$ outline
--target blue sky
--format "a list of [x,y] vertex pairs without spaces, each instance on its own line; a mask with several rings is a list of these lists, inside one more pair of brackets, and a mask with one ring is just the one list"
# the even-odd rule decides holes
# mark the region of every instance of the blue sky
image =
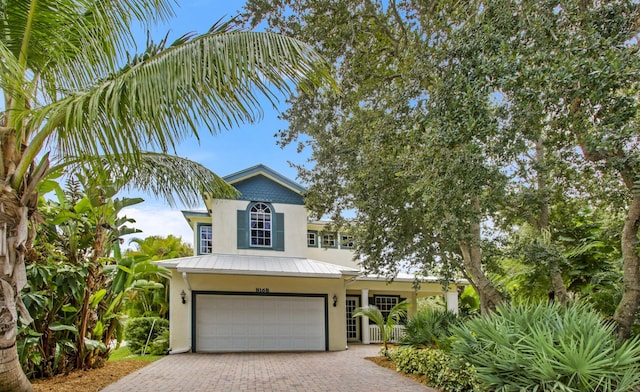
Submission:
[[[219,175],[224,176],[261,163],[266,165],[287,177],[296,180],[296,170],[290,167],[289,161],[299,164],[305,162],[307,155],[297,154],[295,144],[283,149],[276,145],[276,131],[287,128],[287,123],[278,119],[278,114],[287,108],[283,101],[277,109],[273,109],[270,103],[265,101],[263,108],[264,117],[258,123],[245,125],[213,135],[206,129],[202,129],[200,144],[195,139],[185,141],[178,147],[177,154],[202,164]],[[170,41],[188,32],[204,33],[218,20],[223,17],[229,18],[236,15],[245,2],[234,0],[179,0],[179,5],[175,8],[176,16],[165,24],[157,26],[150,33],[156,42],[169,32]],[[136,220],[135,227],[144,231],[134,236],[140,238],[152,235],[164,235],[173,234],[181,237],[187,242],[192,243],[192,233],[180,211],[184,206],[171,208],[163,201],[146,194],[133,194],[144,198],[145,202],[125,210],[125,215]],[[146,32],[140,30],[137,41],[140,52],[144,47],[146,40]]]

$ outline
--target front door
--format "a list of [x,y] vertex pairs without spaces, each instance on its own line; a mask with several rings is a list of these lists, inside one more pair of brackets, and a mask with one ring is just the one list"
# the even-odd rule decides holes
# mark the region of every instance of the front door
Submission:
[[357,296],[346,296],[346,325],[347,341],[361,341],[360,332],[360,325],[361,317],[352,317],[353,313],[356,308],[360,306],[360,298]]

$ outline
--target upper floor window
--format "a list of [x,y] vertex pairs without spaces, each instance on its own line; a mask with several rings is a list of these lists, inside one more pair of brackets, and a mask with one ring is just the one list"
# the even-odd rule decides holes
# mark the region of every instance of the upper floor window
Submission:
[[322,235],[322,246],[326,248],[336,248],[337,246],[335,233],[327,233]]
[[351,235],[341,235],[340,247],[344,249],[352,249],[354,246],[354,237]]
[[247,205],[246,209],[241,210],[237,210],[237,249],[248,249],[252,248],[266,250],[285,251],[285,224],[284,213],[280,212],[276,212],[274,206],[266,202],[252,202]]
[[198,226],[198,250],[199,254],[208,254],[212,253],[212,227],[213,226],[209,225],[202,224]]
[[251,246],[260,247],[272,247],[272,212],[269,206],[263,203],[256,203],[251,207],[250,214],[250,242]]
[[318,245],[317,231],[308,231],[307,234],[307,243],[308,247],[317,247]]

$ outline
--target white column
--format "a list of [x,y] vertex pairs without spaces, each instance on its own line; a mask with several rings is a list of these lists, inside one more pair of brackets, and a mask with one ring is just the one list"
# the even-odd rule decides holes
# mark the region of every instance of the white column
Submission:
[[[362,337],[362,344],[370,344],[369,321],[368,317],[361,317]],[[361,307],[365,307],[368,306],[368,289],[362,289],[361,298]]]
[[458,292],[456,291],[450,291],[446,293],[446,296],[447,310],[455,314],[458,314]]

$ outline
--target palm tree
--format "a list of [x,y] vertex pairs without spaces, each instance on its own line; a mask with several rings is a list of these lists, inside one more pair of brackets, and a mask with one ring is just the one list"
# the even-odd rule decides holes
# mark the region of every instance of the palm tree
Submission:
[[353,317],[367,317],[379,327],[383,344],[383,354],[387,357],[388,349],[388,342],[391,338],[394,328],[407,313],[410,303],[406,301],[402,301],[394,306],[389,312],[386,318],[384,316],[379,309],[379,308],[374,305],[370,305],[363,307],[356,308],[352,314]]
[[137,250],[127,250],[125,254],[128,256],[144,255],[153,261],[192,256],[194,251],[188,243],[183,242],[182,238],[171,235],[164,237],[155,235],[144,238],[133,238],[128,242],[137,244]]
[[202,191],[214,194],[233,194],[232,189],[206,168],[171,155],[180,141],[198,134],[200,127],[206,127],[213,133],[241,123],[257,120],[261,114],[258,96],[265,96],[274,103],[278,100],[274,91],[290,94],[295,87],[310,89],[330,80],[328,68],[310,47],[298,41],[270,33],[240,32],[228,23],[218,23],[206,34],[184,36],[172,43],[150,43],[143,54],[131,55],[126,51],[133,42],[130,26],[134,23],[152,24],[172,16],[171,0],[3,0],[0,5],[0,86],[4,99],[0,107],[0,354],[0,389],[4,391],[32,390],[19,365],[15,345],[17,317],[30,321],[20,298],[20,291],[26,283],[24,264],[25,253],[30,248],[38,221],[36,187],[53,170],[72,166],[89,168],[95,176],[105,176],[116,182],[131,184],[165,197],[172,203],[176,197],[188,205],[193,205]]

